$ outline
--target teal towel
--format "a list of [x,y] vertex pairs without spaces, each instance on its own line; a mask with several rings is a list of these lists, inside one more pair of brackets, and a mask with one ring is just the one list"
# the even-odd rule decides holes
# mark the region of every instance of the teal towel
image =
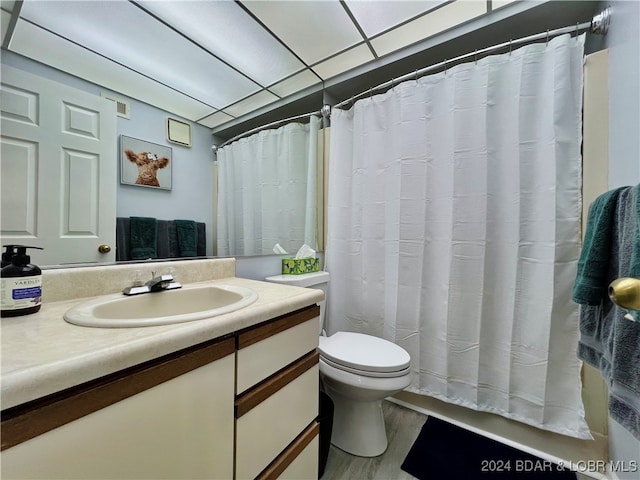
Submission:
[[[609,413],[612,418],[640,440],[640,362],[640,321],[631,321],[624,316],[628,312],[611,302],[604,287],[599,303],[594,305],[582,304],[580,310],[580,340],[577,353],[580,359],[600,370],[609,387]],[[637,276],[640,272],[640,234],[638,230],[638,208],[640,204],[640,185],[635,187],[624,187],[616,191],[615,204],[609,236],[610,249],[609,256],[593,251],[590,259],[595,257],[598,263],[607,257],[608,263],[604,276],[599,280],[600,272],[589,271],[589,262],[583,268],[591,277],[584,276],[590,281],[597,277],[603,287],[619,277]],[[633,318],[637,320],[637,312],[630,312]]]
[[621,187],[605,193],[596,198],[589,208],[585,237],[578,265],[578,269],[572,297],[575,303],[588,305],[598,305],[608,289],[607,274],[612,246],[613,228],[618,196],[623,189],[629,187]]
[[177,232],[179,256],[182,257],[193,257],[197,256],[197,227],[195,221],[187,220],[175,220]]
[[148,259],[157,257],[157,219],[149,217],[130,217],[130,243],[131,259]]

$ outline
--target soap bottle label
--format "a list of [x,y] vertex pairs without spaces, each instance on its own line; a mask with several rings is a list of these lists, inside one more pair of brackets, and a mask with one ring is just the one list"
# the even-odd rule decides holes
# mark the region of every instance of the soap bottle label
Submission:
[[42,274],[37,276],[6,278],[1,278],[0,299],[3,310],[19,310],[34,307],[40,305],[42,300]]

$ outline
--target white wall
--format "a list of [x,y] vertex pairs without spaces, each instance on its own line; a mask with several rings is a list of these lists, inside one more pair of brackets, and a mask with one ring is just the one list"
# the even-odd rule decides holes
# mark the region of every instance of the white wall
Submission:
[[[609,62],[610,66],[609,79],[609,188],[640,183],[640,3],[636,0],[614,0],[603,4],[612,6],[612,14],[610,30],[605,39],[605,47],[609,49]],[[640,442],[613,420],[609,419],[609,454],[611,461],[630,467],[633,460],[640,469]],[[616,474],[620,479],[637,480],[640,476],[640,471],[631,472],[620,472]]]
[[636,0],[615,0],[610,2],[612,9],[611,27],[605,38],[605,45],[609,50],[610,74],[609,79],[610,93],[609,172],[609,183],[611,188],[638,183],[640,179],[640,88],[639,84],[640,68],[640,2]]
[[[172,190],[159,190],[128,185],[118,185],[116,216],[148,216],[166,220],[177,219],[191,219],[206,223],[207,237],[207,254],[212,256],[213,228],[213,178],[212,171],[213,155],[211,150],[212,140],[210,129],[187,121],[192,127],[192,147],[189,148],[166,142],[165,123],[167,117],[176,118],[174,115],[139,101],[120,95],[115,95],[131,103],[131,119],[118,118],[117,127],[118,136],[124,135],[171,147],[172,151]],[[2,50],[2,63],[98,96],[104,90],[99,86],[8,51]]]

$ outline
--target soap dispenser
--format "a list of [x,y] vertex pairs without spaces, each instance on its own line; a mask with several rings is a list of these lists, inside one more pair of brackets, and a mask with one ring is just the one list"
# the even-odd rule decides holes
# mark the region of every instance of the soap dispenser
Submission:
[[[40,310],[42,298],[42,273],[39,267],[30,263],[30,256],[25,253],[28,248],[34,248],[42,250],[42,248],[19,245],[13,245],[15,252],[10,259],[11,263],[0,270],[0,301],[1,305],[0,316],[5,317],[19,316],[34,313]],[[4,256],[7,252],[3,254],[3,260],[5,260]]]

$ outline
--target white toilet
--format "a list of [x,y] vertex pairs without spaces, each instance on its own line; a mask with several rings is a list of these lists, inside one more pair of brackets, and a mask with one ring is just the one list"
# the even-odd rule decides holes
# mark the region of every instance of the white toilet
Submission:
[[[338,332],[328,337],[321,335],[319,341],[320,365],[320,374],[325,391],[334,402],[334,414],[331,443],[342,450],[357,456],[373,457],[383,454],[387,447],[387,439],[381,403],[382,399],[406,388],[411,382],[410,356],[403,348],[391,342],[374,336],[350,332]],[[329,272],[317,272],[300,275],[279,275],[265,278],[267,281],[303,287],[322,289],[326,297],[329,278]],[[320,331],[322,335],[325,315],[325,301],[320,306]]]

